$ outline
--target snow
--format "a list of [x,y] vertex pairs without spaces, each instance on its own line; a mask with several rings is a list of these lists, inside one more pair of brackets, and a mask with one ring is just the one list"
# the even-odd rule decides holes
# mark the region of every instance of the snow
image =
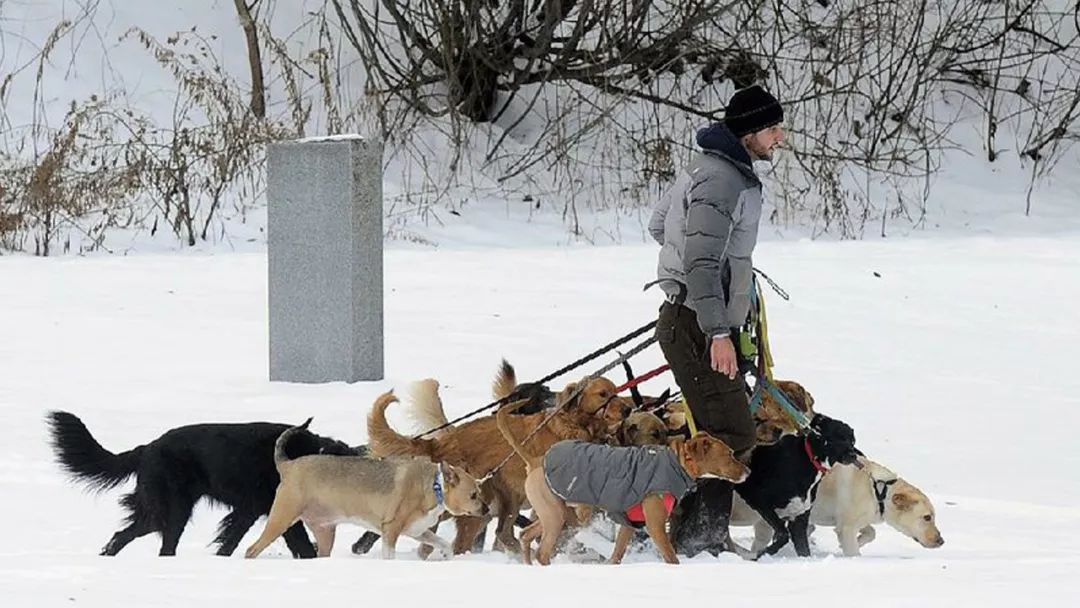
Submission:
[[[96,556],[123,517],[116,500],[132,484],[95,497],[69,482],[51,459],[44,412],[63,408],[81,417],[104,447],[120,452],[176,426],[206,421],[300,421],[314,415],[313,430],[357,444],[365,441],[364,418],[376,394],[425,377],[437,377],[451,418],[489,402],[489,383],[502,356],[515,365],[522,381],[534,379],[655,318],[660,292],[640,290],[655,275],[656,249],[645,232],[649,211],[622,200],[586,200],[558,189],[553,170],[539,168],[517,192],[498,183],[498,171],[480,168],[484,150],[463,150],[461,182],[475,187],[468,197],[429,204],[446,185],[444,160],[454,155],[432,127],[421,133],[432,167],[412,167],[399,157],[387,158],[384,187],[389,244],[385,272],[386,381],[353,384],[295,385],[268,382],[265,207],[243,210],[215,230],[211,241],[186,250],[166,231],[113,229],[100,253],[52,259],[0,255],[0,429],[0,513],[7,523],[0,548],[0,606],[205,606],[327,604],[458,606],[694,606],[707,602],[752,606],[1069,605],[1079,597],[1080,453],[1074,437],[1080,421],[1080,377],[1074,369],[1080,334],[1080,227],[1077,149],[1031,191],[1031,217],[1024,215],[1030,174],[1011,149],[992,165],[980,153],[981,125],[958,125],[920,222],[916,201],[908,201],[911,217],[867,225],[864,242],[823,242],[812,223],[763,224],[754,262],[792,294],[791,302],[766,294],[777,377],[800,381],[814,396],[818,410],[852,424],[862,450],[926,492],[934,503],[946,546],[929,551],[884,525],[860,558],[842,558],[832,530],[817,530],[813,558],[797,559],[790,549],[758,563],[699,555],[673,571],[649,551],[631,554],[621,567],[558,562],[550,568],[526,567],[492,552],[422,564],[404,539],[395,562],[348,552],[360,529],[342,525],[330,559],[290,560],[279,541],[254,562],[240,557],[264,525],[258,522],[232,558],[216,558],[208,545],[222,510],[200,504],[174,558],[158,559],[156,535],[134,541],[116,559]],[[106,92],[166,123],[174,113],[177,83],[135,40],[120,37],[134,24],[160,39],[193,26],[229,76],[246,83],[246,55],[231,1],[213,0],[196,11],[180,0],[143,3],[115,0],[28,0],[0,5],[0,74],[14,73],[0,113],[0,142],[16,142],[34,126],[58,126],[71,102]],[[272,22],[295,58],[321,44],[308,19],[323,1],[273,4]],[[40,94],[35,96],[36,54],[61,17],[75,22],[43,67]],[[343,108],[362,102],[362,73],[353,63],[341,67]],[[284,84],[276,70],[268,71],[271,113],[282,112]],[[538,125],[526,120],[506,145],[529,146]],[[633,360],[639,374],[662,363],[655,345]],[[665,373],[642,386],[650,394],[676,387]],[[326,118],[316,108],[306,132],[321,140]],[[612,545],[593,531],[580,538],[605,555]],[[499,125],[477,126],[481,146],[500,137]],[[556,389],[602,364],[598,363],[554,382]],[[410,429],[400,408],[389,417],[401,429]],[[737,527],[735,537],[748,546],[753,531]],[[300,79],[307,94],[319,95],[310,79]]]
[[[80,416],[104,446],[117,452],[151,440],[172,426],[196,422],[266,420],[295,423],[314,415],[312,429],[356,444],[365,440],[364,418],[376,394],[425,377],[438,378],[451,417],[489,402],[489,383],[501,356],[516,365],[521,380],[533,379],[654,318],[659,292],[640,289],[654,275],[655,246],[389,250],[386,259],[386,381],[306,386],[267,382],[266,256],[259,252],[44,259],[0,257],[0,362],[0,427],[8,431],[0,446],[0,512],[7,523],[0,555],[0,585],[4,606],[217,606],[302,603],[467,606],[636,605],[681,605],[712,601],[756,606],[911,605],[1066,605],[1080,596],[1080,553],[1074,540],[1080,532],[1080,453],[1073,438],[1080,418],[1080,378],[1073,369],[1080,332],[1080,242],[1072,238],[973,237],[860,242],[766,241],[754,261],[793,295],[790,302],[766,295],[777,377],[799,380],[814,396],[818,410],[851,423],[863,451],[925,491],[934,503],[946,546],[928,551],[884,525],[860,558],[842,558],[832,530],[817,530],[813,557],[799,560],[789,549],[757,564],[699,555],[673,571],[649,551],[633,554],[619,567],[560,562],[549,568],[527,567],[491,551],[438,563],[420,563],[404,540],[395,563],[348,552],[360,528],[342,525],[332,557],[304,562],[290,559],[278,543],[253,562],[240,557],[264,525],[258,521],[232,558],[217,558],[208,544],[222,511],[200,504],[174,558],[157,558],[157,535],[135,541],[114,559],[96,556],[123,517],[116,500],[129,485],[96,497],[69,483],[51,459],[43,417],[48,409],[66,409]],[[662,362],[655,345],[633,362],[640,374]],[[642,386],[655,395],[674,383],[666,373]],[[612,545],[587,532],[585,542],[605,555]],[[736,528],[736,538],[749,545],[752,529]],[[406,417],[392,410],[391,422],[407,430]]]
[[303,138],[295,140],[299,143],[321,142],[332,141],[340,141],[363,140],[364,136],[357,134],[337,134],[333,135],[315,136]]

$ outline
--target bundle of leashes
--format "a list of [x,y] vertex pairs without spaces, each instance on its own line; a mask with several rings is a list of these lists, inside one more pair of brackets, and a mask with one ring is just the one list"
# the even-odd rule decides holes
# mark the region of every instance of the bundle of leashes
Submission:
[[[754,268],[754,275],[751,293],[751,306],[748,320],[738,332],[736,345],[737,355],[740,359],[740,372],[751,374],[755,380],[749,403],[751,413],[757,412],[766,394],[776,401],[804,432],[812,432],[809,419],[774,382],[772,370],[773,366],[773,358],[769,343],[767,320],[763,289],[756,275],[760,275],[777,294],[785,300],[790,300],[790,295],[761,270]],[[681,402],[691,435],[696,434],[697,430],[689,407],[684,397]]]

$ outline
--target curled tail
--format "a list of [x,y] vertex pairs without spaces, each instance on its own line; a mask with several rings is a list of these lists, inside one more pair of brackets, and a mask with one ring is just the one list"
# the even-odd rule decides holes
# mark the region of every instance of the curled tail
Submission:
[[47,421],[51,437],[51,444],[57,460],[64,470],[79,481],[86,483],[91,490],[100,492],[110,489],[120,484],[137,471],[145,445],[119,454],[115,454],[107,450],[96,441],[81,420],[73,414],[62,411],[52,411],[47,414]]
[[[412,383],[409,387],[409,400],[412,406],[406,409],[408,416],[423,433],[446,425],[448,422],[439,393],[439,383],[434,379],[426,379]],[[427,436],[434,438],[445,432],[444,429]]]
[[301,431],[306,430],[314,418],[309,417],[304,423],[298,426],[294,426],[287,429],[280,434],[275,443],[274,458],[275,465],[279,472],[282,464],[291,461],[286,452],[285,448],[292,436]]
[[527,398],[529,403],[517,409],[519,414],[535,414],[554,405],[555,401],[555,395],[546,385],[533,382],[518,384],[514,367],[503,358],[492,383],[492,396],[497,400]]
[[517,385],[515,368],[503,358],[492,384],[492,395],[494,399],[499,400],[509,396],[515,389]]
[[375,401],[367,419],[368,435],[368,444],[372,455],[377,457],[392,456],[426,456],[435,461],[435,441],[423,439],[413,439],[402,435],[390,427],[386,419],[386,410],[390,404],[398,401],[392,390],[379,396]]
[[506,405],[498,409],[496,413],[496,423],[499,430],[507,442],[513,449],[516,454],[526,463],[527,469],[531,470],[541,466],[542,457],[529,453],[517,437],[516,438],[512,432],[509,425],[509,415],[522,406],[528,403],[528,399],[523,399]]

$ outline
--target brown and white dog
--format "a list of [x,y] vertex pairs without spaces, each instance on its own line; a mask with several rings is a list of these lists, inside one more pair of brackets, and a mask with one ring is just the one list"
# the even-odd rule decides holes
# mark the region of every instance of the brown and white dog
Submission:
[[[525,491],[537,517],[536,521],[523,531],[520,542],[525,563],[531,563],[530,550],[531,543],[538,535],[541,539],[537,560],[544,565],[548,565],[571,509],[588,508],[596,505],[568,504],[553,491],[545,475],[543,456],[539,456],[524,447],[508,422],[514,418],[508,414],[517,404],[511,404],[500,409],[496,415],[499,429],[526,466],[528,472],[525,482]],[[679,465],[692,478],[710,475],[740,482],[749,472],[746,466],[735,458],[730,448],[721,441],[702,433],[688,441],[677,441],[674,448]],[[655,493],[640,497],[646,529],[667,563],[679,563],[665,527],[668,514],[662,498]],[[624,525],[620,529],[609,563],[620,563],[635,529]],[[606,446],[594,446],[599,449],[617,450],[621,448]]]
[[[263,532],[245,553],[245,558],[254,558],[298,520],[304,522],[315,534],[319,557],[329,556],[334,544],[336,526],[340,523],[356,523],[378,531],[382,535],[384,559],[394,559],[397,537],[404,535],[436,548],[444,558],[451,554],[449,545],[429,530],[445,509],[456,515],[482,515],[487,509],[480,499],[477,481],[461,468],[420,458],[400,458],[378,459],[361,456],[310,455],[289,460],[283,449],[290,436],[308,427],[310,418],[302,425],[290,428],[281,434],[275,447],[274,460],[280,476],[280,482]],[[396,400],[391,391],[379,397],[379,404]]]

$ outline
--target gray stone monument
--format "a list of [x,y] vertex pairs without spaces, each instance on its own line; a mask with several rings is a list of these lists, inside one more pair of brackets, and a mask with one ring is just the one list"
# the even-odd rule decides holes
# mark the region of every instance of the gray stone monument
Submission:
[[382,142],[354,136],[336,136],[270,144],[268,151],[268,245],[269,375],[271,381],[316,383],[338,381],[353,382],[383,379],[384,369],[383,313]]

